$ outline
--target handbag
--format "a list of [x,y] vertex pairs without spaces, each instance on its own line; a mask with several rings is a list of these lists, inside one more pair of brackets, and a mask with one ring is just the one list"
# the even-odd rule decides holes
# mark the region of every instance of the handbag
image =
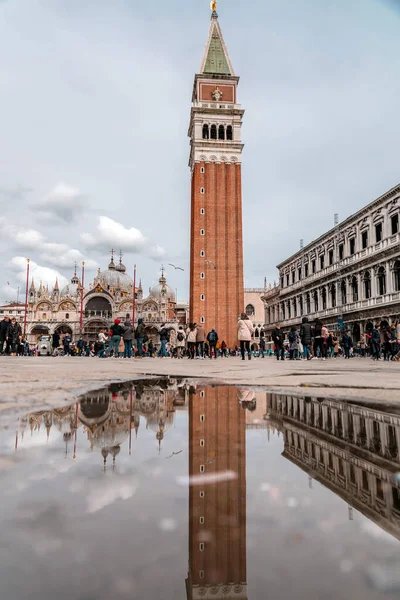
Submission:
[[147,343],[149,339],[147,335],[145,334],[143,338],[143,343]]

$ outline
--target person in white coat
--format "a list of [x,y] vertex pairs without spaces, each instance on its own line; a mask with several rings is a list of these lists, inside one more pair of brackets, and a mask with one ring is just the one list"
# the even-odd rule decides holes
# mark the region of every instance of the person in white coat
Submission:
[[254,330],[253,325],[246,313],[242,313],[241,317],[238,321],[237,327],[238,331],[238,338],[240,345],[242,360],[245,360],[245,350],[248,354],[248,359],[251,360],[251,355],[250,344]]
[[186,340],[186,335],[184,331],[182,326],[179,326],[179,328],[177,332],[176,340],[177,356],[178,359],[182,358],[183,350],[185,346]]
[[194,360],[196,349],[197,333],[197,329],[196,324],[191,323],[188,328],[186,332],[186,336],[189,358]]

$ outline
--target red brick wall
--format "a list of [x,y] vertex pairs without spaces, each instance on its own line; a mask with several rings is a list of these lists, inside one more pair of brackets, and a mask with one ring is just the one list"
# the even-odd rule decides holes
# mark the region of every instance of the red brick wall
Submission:
[[[237,344],[237,320],[244,308],[243,255],[242,222],[241,167],[238,163],[227,164],[209,163],[196,163],[192,178],[191,227],[190,316],[190,320],[199,323],[202,316],[206,319],[204,326],[207,332],[213,328],[217,330],[220,341],[224,340],[231,348]],[[216,266],[216,270],[204,260],[211,260]],[[205,250],[205,258],[200,257],[200,250]],[[200,279],[200,272],[205,272],[205,280]],[[205,236],[200,235],[200,229],[205,229]],[[205,301],[200,300],[200,294],[205,294]],[[202,187],[206,190],[204,195],[199,192]],[[200,214],[201,207],[205,209],[205,215]],[[200,173],[202,166],[206,173]]]

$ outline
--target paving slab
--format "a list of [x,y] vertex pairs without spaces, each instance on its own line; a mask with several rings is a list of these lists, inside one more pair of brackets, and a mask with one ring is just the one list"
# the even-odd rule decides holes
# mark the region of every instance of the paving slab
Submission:
[[273,358],[256,358],[244,361],[237,357],[199,360],[160,358],[127,359],[72,357],[0,357],[0,411],[28,410],[33,406],[53,406],[72,402],[81,394],[108,384],[146,376],[164,376],[201,379],[214,383],[224,383],[246,386],[259,386],[274,391],[293,393],[310,396],[326,395],[335,398],[387,403],[400,405],[400,362],[375,362],[367,358],[363,358],[302,361],[278,361]]

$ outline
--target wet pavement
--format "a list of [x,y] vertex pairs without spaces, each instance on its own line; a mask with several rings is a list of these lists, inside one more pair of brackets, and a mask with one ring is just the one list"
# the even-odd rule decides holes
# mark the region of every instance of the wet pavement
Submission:
[[0,426],[0,597],[9,600],[70,600],[222,598],[244,600],[305,598],[382,600],[400,598],[400,414],[382,407],[314,397],[281,395],[244,387],[192,385],[184,380],[154,379],[114,385],[85,395],[71,406],[28,414],[13,425]]

